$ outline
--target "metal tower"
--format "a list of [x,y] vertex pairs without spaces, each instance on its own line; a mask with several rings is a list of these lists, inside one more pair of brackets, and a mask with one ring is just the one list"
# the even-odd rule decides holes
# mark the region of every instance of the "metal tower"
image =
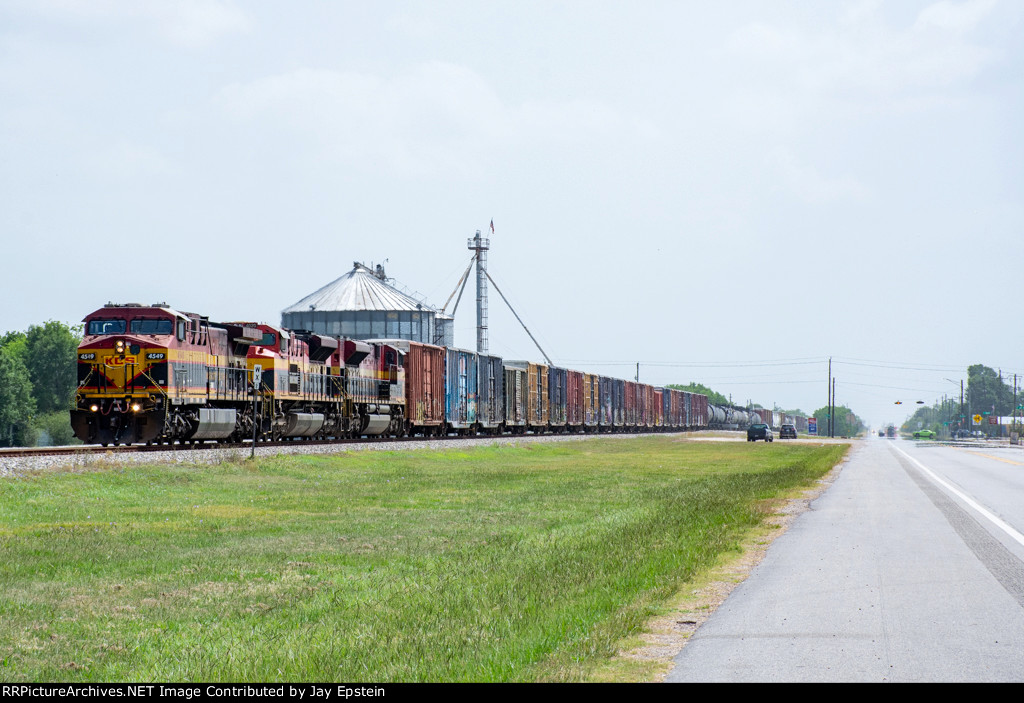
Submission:
[[476,271],[477,309],[477,343],[476,350],[478,354],[488,354],[488,314],[487,291],[486,253],[489,248],[489,239],[481,236],[481,231],[477,229],[475,237],[467,240],[467,248],[475,251]]

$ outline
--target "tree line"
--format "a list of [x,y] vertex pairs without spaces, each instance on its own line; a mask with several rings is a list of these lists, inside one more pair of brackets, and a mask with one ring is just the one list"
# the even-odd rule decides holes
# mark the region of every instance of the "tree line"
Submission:
[[8,332],[0,338],[0,446],[67,445],[75,442],[70,424],[70,413],[77,384],[76,352],[81,339],[81,327],[49,320],[41,326],[30,326],[27,331]]
[[1017,379],[1016,393],[1012,377],[1004,378],[1001,372],[982,364],[968,366],[962,407],[959,394],[937,401],[932,405],[919,407],[900,429],[907,432],[922,429],[929,429],[941,436],[947,436],[956,430],[979,430],[987,433],[995,430],[995,426],[985,423],[980,426],[973,426],[971,419],[976,414],[986,417],[992,415],[1007,417],[1013,415],[1017,405],[1021,403],[1021,379]]

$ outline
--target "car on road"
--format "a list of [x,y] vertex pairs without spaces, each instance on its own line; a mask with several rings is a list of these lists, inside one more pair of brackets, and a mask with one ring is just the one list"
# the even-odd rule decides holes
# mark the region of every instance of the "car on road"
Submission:
[[923,429],[914,432],[913,435],[914,439],[935,439],[935,432],[927,429]]
[[767,442],[773,442],[774,436],[770,427],[764,423],[757,423],[750,425],[747,431],[747,442],[756,441],[761,438]]
[[791,438],[793,439],[797,438],[797,432],[796,428],[794,424],[783,424],[780,426],[779,437],[781,439]]

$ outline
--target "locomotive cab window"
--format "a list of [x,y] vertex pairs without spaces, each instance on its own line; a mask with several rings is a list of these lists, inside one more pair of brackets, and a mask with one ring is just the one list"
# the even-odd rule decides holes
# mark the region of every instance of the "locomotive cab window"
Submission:
[[131,321],[130,328],[131,332],[136,334],[159,335],[169,335],[173,333],[173,321],[166,319],[135,319]]
[[92,335],[124,334],[126,329],[126,321],[122,319],[98,319],[89,321],[87,334]]

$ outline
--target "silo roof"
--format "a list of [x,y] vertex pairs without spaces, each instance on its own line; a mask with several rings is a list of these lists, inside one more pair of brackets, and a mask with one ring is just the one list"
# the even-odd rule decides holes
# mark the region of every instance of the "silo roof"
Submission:
[[281,314],[314,311],[409,311],[432,310],[428,306],[401,292],[375,276],[369,268],[357,262],[351,271],[283,310]]

